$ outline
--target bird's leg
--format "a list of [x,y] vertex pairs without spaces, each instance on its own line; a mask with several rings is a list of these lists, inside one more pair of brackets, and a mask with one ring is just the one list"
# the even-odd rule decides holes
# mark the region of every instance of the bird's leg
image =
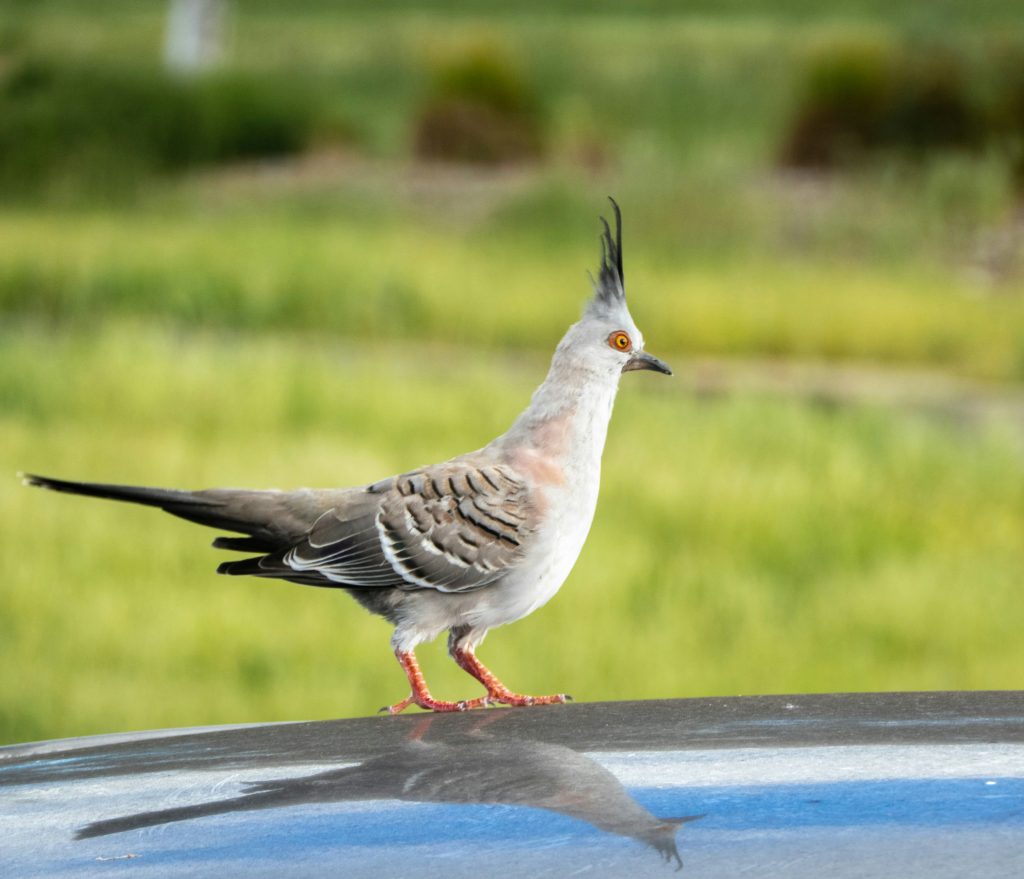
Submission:
[[400,701],[381,710],[390,714],[397,714],[413,704],[425,709],[437,712],[455,712],[484,707],[488,704],[488,697],[482,697],[457,702],[437,700],[430,693],[419,665],[413,651],[396,650],[396,656],[408,679],[412,689],[411,695]]
[[479,681],[487,688],[488,696],[484,700],[489,703],[498,703],[518,707],[536,705],[559,704],[571,701],[571,697],[565,694],[558,694],[543,696],[535,696],[519,694],[510,691],[476,656],[471,646],[457,646],[450,643],[450,654],[460,667]]

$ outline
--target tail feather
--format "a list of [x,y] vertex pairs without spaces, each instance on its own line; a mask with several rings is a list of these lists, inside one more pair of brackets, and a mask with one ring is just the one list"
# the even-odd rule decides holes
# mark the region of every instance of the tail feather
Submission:
[[217,573],[221,574],[237,576],[241,575],[260,576],[267,576],[267,571],[259,564],[265,556],[258,556],[243,559],[223,562],[218,565]]
[[20,474],[25,484],[60,492],[140,504],[155,507],[189,521],[246,536],[220,536],[212,544],[217,548],[266,555],[222,564],[218,572],[232,575],[247,574],[264,577],[275,577],[310,585],[333,585],[315,572],[298,573],[283,563],[282,554],[306,536],[315,521],[328,510],[339,510],[339,517],[355,518],[372,514],[372,509],[379,501],[378,495],[359,488],[330,490],[299,489],[294,491],[229,489],[210,489],[194,491],[64,480],[33,474]]
[[278,551],[267,555],[246,558],[221,563],[216,570],[218,574],[234,576],[253,576],[262,578],[279,579],[303,585],[331,588],[341,585],[319,575],[317,571],[296,571],[282,562],[282,553]]
[[249,552],[268,553],[273,552],[280,548],[277,543],[253,537],[232,537],[222,536],[214,539],[212,543],[213,548],[242,552]]
[[272,552],[286,547],[301,537],[320,513],[326,501],[313,492],[295,492],[219,489],[194,491],[64,480],[32,474],[21,474],[24,484],[65,493],[135,503],[159,508],[173,515],[199,524],[247,535],[243,538],[223,537],[215,540],[215,546],[226,549],[260,552]]
[[165,508],[170,505],[185,506],[191,505],[216,506],[213,501],[197,497],[195,492],[180,490],[63,480],[34,474],[20,474],[24,485],[34,486],[60,492],[100,498],[124,501]]

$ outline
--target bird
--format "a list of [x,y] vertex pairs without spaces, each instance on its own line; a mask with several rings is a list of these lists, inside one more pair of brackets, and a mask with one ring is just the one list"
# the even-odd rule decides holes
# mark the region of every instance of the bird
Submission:
[[[478,450],[360,486],[339,489],[257,490],[219,488],[194,491],[66,480],[21,473],[26,484],[56,491],[158,507],[180,518],[243,536],[217,536],[214,548],[247,553],[247,558],[220,563],[217,573],[279,579],[305,585],[340,588],[394,627],[390,644],[411,688],[408,696],[380,710],[396,715],[412,705],[434,712],[454,712],[500,705],[519,707],[566,703],[567,694],[532,696],[509,690],[475,653],[490,629],[522,619],[548,602],[558,592],[576,562],[592,524],[598,499],[603,448],[621,375],[644,369],[671,376],[671,367],[644,349],[644,340],[627,307],[622,259],[622,213],[612,197],[616,232],[602,216],[601,263],[580,319],[569,327],[556,348],[547,375],[511,428]],[[450,657],[487,690],[484,695],[452,702],[431,695],[414,650],[447,630]]]

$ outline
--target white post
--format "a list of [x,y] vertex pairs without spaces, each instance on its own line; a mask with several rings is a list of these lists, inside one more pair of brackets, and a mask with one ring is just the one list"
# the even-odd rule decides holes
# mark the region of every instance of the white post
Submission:
[[225,0],[171,0],[168,15],[165,45],[165,62],[168,68],[179,73],[190,74],[209,69],[221,60],[223,48],[223,35],[225,20]]

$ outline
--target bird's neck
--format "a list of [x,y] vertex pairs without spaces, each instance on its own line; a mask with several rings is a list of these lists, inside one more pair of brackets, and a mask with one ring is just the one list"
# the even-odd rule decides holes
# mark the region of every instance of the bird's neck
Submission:
[[515,450],[537,460],[540,471],[550,467],[552,481],[574,482],[599,470],[609,422],[618,385],[620,374],[593,372],[556,353],[547,377],[534,393],[529,405],[505,434],[495,441],[507,450]]

